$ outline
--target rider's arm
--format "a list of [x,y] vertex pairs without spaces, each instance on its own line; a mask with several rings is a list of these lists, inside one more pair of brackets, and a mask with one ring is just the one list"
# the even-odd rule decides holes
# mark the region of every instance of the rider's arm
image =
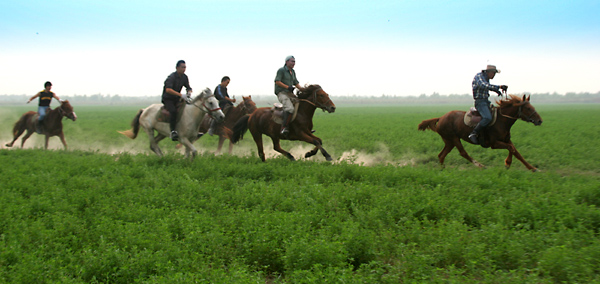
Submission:
[[475,81],[477,86],[483,87],[489,90],[495,91],[499,91],[499,86],[491,84],[490,83],[485,81],[482,76],[477,76]]
[[166,88],[165,91],[166,89],[166,93],[177,96],[179,96],[183,97],[183,94],[177,92],[170,88]]
[[53,97],[60,102],[62,102],[60,98],[55,94],[53,92]]
[[40,95],[39,91],[38,93],[30,98],[27,102],[28,103],[35,99],[36,98],[40,96]]

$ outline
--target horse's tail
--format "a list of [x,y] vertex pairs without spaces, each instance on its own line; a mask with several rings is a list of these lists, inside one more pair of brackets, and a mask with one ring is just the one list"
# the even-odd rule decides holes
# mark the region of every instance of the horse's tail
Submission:
[[139,121],[143,111],[143,109],[140,109],[135,117],[131,123],[132,129],[124,131],[117,131],[120,133],[130,138],[131,139],[135,139],[137,136],[139,131],[140,125]]
[[431,119],[425,120],[421,122],[418,126],[418,130],[424,131],[429,128],[430,129],[435,132],[437,132],[437,124],[439,120],[439,118],[433,118]]
[[30,113],[25,113],[27,114],[22,115],[20,119],[14,124],[13,130],[12,132],[14,137],[20,136],[26,129],[27,127],[27,122],[31,117],[32,116],[28,115]]
[[231,141],[232,143],[236,143],[243,138],[244,133],[248,130],[248,127],[249,115],[245,115],[239,119],[236,123],[233,128],[233,133]]

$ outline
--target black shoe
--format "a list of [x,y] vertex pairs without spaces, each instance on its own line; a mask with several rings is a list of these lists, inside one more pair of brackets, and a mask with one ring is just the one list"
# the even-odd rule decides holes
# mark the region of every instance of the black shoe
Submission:
[[311,130],[311,133],[315,133],[317,131],[315,130]]
[[473,144],[477,144],[477,145],[479,144],[478,135],[475,133],[471,133],[468,137],[471,141]]
[[36,125],[36,130],[35,128],[36,133],[41,134],[43,134],[43,125],[41,121],[38,121]]
[[172,131],[170,137],[172,140],[173,141],[178,141],[179,137],[177,131],[173,130],[175,131]]
[[288,131],[287,127],[286,127],[282,128],[282,129],[280,133],[283,135],[287,135],[289,133],[289,129]]
[[204,134],[205,133],[199,132],[198,131],[197,138],[201,138]]

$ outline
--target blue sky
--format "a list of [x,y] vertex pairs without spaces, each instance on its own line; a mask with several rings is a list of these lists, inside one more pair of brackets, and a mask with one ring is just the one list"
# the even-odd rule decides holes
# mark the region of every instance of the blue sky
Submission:
[[47,80],[54,82],[53,90],[59,95],[105,94],[131,96],[160,95],[164,80],[179,59],[186,59],[191,86],[197,91],[205,87],[214,88],[225,74],[231,77],[230,94],[273,95],[273,78],[287,55],[296,56],[296,70],[301,84],[318,83],[331,95],[378,96],[382,95],[459,94],[469,93],[472,77],[488,63],[496,64],[502,71],[491,83],[508,85],[512,93],[573,92],[600,92],[598,81],[600,58],[600,1],[310,1],[111,1],[22,1],[4,1],[0,5],[0,94],[36,94]]

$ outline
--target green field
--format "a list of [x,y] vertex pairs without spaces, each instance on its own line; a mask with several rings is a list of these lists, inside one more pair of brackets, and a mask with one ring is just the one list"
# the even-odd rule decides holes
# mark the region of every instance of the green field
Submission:
[[[205,136],[195,144],[203,154],[190,163],[170,140],[160,144],[167,155],[161,159],[150,152],[146,136],[131,140],[115,132],[126,129],[139,107],[74,106],[79,120],[63,122],[69,151],[62,151],[58,138],[51,138],[51,151],[44,151],[41,136],[29,138],[24,149],[0,149],[0,283],[452,283],[521,283],[600,282],[600,149],[600,130],[596,122],[600,105],[535,105],[545,122],[539,127],[520,121],[512,129],[512,139],[519,152],[542,172],[532,173],[516,160],[508,171],[502,165],[508,151],[465,145],[467,152],[487,168],[480,169],[467,162],[455,150],[448,155],[444,170],[437,163],[437,155],[444,145],[437,133],[416,131],[419,122],[466,106],[339,107],[335,114],[315,113],[315,130],[336,162],[326,162],[320,154],[310,159],[293,162],[273,153],[264,164],[259,159],[249,133],[234,150],[234,155],[214,155],[218,138]],[[21,114],[32,107],[0,108],[2,146],[10,139],[10,129]],[[281,144],[299,159],[311,145],[286,141]]]

